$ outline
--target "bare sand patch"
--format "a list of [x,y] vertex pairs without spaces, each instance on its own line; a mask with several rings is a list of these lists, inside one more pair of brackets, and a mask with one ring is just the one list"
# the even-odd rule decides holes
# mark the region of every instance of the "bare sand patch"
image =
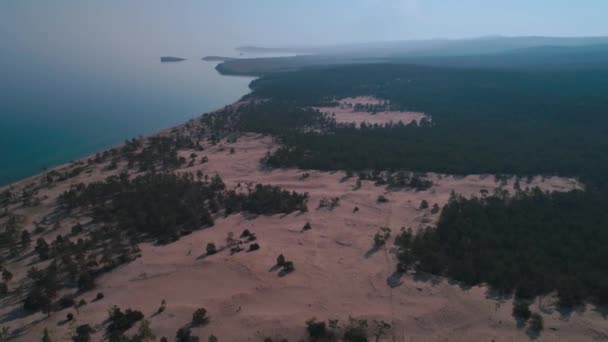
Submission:
[[[390,103],[371,96],[361,96],[352,98],[344,98],[337,101],[338,105],[334,107],[321,107],[315,108],[320,111],[334,118],[337,123],[350,123],[354,124],[359,128],[363,122],[369,125],[377,125],[396,124],[400,122],[406,125],[413,122],[419,123],[423,119],[431,121],[430,117],[424,113],[408,111],[398,111],[390,109]],[[379,107],[375,110],[370,109],[366,110],[362,109],[366,106],[375,106]]]
[[[460,341],[483,340],[507,341],[528,340],[525,331],[517,328],[511,314],[511,301],[489,299],[486,287],[463,289],[440,278],[406,275],[396,279],[391,278],[396,267],[395,257],[391,253],[392,240],[401,227],[420,228],[435,223],[440,214],[418,209],[422,200],[441,206],[446,203],[452,191],[465,196],[481,196],[484,191],[492,192],[496,188],[512,191],[517,179],[498,180],[488,175],[471,175],[464,177],[436,174],[426,174],[435,184],[426,191],[400,190],[392,191],[364,180],[359,188],[355,177],[345,179],[345,173],[290,169],[265,170],[259,160],[276,147],[271,138],[247,133],[233,143],[206,144],[198,156],[208,156],[208,162],[181,169],[177,172],[220,174],[228,187],[258,183],[278,185],[287,189],[310,193],[309,212],[251,218],[237,215],[217,219],[213,227],[195,232],[169,245],[140,244],[142,257],[99,278],[96,289],[78,296],[90,302],[76,312],[70,308],[48,316],[38,314],[21,317],[21,303],[1,302],[0,325],[9,326],[13,331],[28,327],[16,340],[29,341],[39,339],[45,326],[50,329],[54,340],[67,340],[74,325],[89,323],[97,330],[93,340],[101,340],[108,308],[113,305],[141,310],[149,320],[156,335],[173,338],[177,329],[190,321],[192,313],[197,307],[206,307],[211,322],[192,331],[204,341],[212,333],[224,341],[259,341],[268,336],[300,341],[305,335],[304,322],[310,318],[347,320],[349,316],[373,320],[384,320],[394,325],[386,341]],[[552,305],[534,303],[531,309],[543,309],[546,329],[539,340],[595,340],[599,336],[608,336],[606,321],[597,311],[576,312],[564,320]],[[41,220],[50,211],[57,196],[72,183],[99,180],[110,174],[96,170],[39,192],[45,199],[39,207],[14,210],[29,217],[29,223]],[[223,247],[228,231],[239,235],[246,228],[257,235],[261,250],[230,255],[227,250],[205,257],[205,245],[210,242]],[[565,191],[583,187],[576,180],[556,177],[535,177],[518,183],[521,188],[538,186],[545,190]],[[376,251],[372,249],[373,236],[381,226],[392,228],[392,238],[386,246]],[[272,268],[279,253],[295,263],[295,271],[282,277]],[[15,271],[14,284],[23,280],[31,257],[4,266]],[[316,208],[324,198],[339,198],[339,206],[331,210]],[[71,218],[62,224],[64,230],[46,233],[45,238],[52,240],[57,233],[64,233],[75,220]],[[75,313],[76,321],[68,324],[62,323],[67,312]],[[154,314],[164,298],[168,308],[161,314]],[[96,292],[104,292],[104,300],[91,302]],[[313,229],[303,232],[302,228],[309,221]],[[377,199],[381,194],[389,201],[381,204]],[[179,151],[186,158],[194,151]]]

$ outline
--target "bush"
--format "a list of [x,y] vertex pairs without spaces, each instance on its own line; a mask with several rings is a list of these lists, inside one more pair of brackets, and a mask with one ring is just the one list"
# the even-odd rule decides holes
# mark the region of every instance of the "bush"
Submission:
[[351,320],[351,321],[345,329],[343,338],[345,342],[368,342],[367,331],[367,320]]
[[208,243],[206,247],[206,251],[207,255],[211,255],[217,253],[217,249],[214,243]]
[[66,321],[71,321],[75,318],[74,317],[73,313],[68,313],[66,316]]
[[316,341],[321,340],[325,338],[327,334],[327,330],[326,323],[322,321],[318,321],[317,322],[315,318],[313,318],[306,321],[307,329],[309,336],[311,341]]
[[515,303],[514,302],[512,314],[516,319],[526,321],[530,318],[531,314],[528,304],[521,301],[519,301]]
[[286,261],[285,257],[281,254],[277,257],[277,260],[276,265],[280,266],[284,266]]
[[544,324],[543,319],[541,315],[537,313],[533,313],[530,317],[529,322],[529,327],[533,332],[537,333],[541,332],[544,328]]
[[107,330],[109,335],[115,335],[120,334],[129,329],[138,321],[144,318],[144,314],[137,310],[128,309],[123,313],[116,305],[110,309],[109,316],[109,325],[107,326]]
[[190,328],[186,327],[179,328],[176,334],[176,342],[190,342],[191,336],[191,332]]
[[72,235],[76,235],[82,232],[83,230],[82,224],[78,223],[77,224],[71,227],[71,233]]
[[389,201],[385,196],[381,195],[379,195],[377,199],[377,202],[380,203],[385,203]]
[[422,200],[419,207],[422,211],[422,209],[427,209],[429,207],[429,203],[425,200]]
[[67,295],[60,298],[58,304],[61,309],[66,309],[64,308],[72,307],[75,305],[75,301],[73,298],[73,297]]
[[85,291],[93,289],[95,285],[93,276],[90,272],[84,271],[79,275],[78,282],[78,288]]
[[249,246],[249,251],[253,251],[261,249],[260,248],[259,244],[255,243],[254,243]]
[[374,245],[375,247],[379,247],[385,244],[387,239],[390,237],[390,232],[391,232],[390,228],[386,227],[380,227],[378,231],[374,236]]
[[0,297],[6,296],[8,293],[8,287],[6,283],[0,283]]
[[240,238],[246,238],[250,236],[251,236],[251,232],[247,229],[246,229],[241,233]]
[[102,292],[98,292],[95,298],[96,301],[100,300],[104,298],[104,294]]
[[72,339],[75,342],[89,342],[91,339],[90,335],[96,331],[90,326],[91,325],[85,324],[77,327],[75,331],[75,334]]
[[307,223],[303,226],[302,231],[306,231],[311,229],[312,228],[310,222],[305,222]]
[[199,325],[203,324],[207,321],[207,317],[206,316],[207,312],[206,309],[201,307],[194,312],[192,316],[192,324],[195,325]]
[[435,203],[432,208],[431,211],[432,214],[435,214],[439,212],[440,210],[439,204]]

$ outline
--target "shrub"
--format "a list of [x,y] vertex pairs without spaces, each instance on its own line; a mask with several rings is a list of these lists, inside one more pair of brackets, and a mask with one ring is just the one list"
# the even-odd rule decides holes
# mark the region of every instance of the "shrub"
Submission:
[[419,207],[422,211],[422,209],[427,209],[429,207],[429,203],[425,200],[422,200]]
[[51,342],[51,339],[50,334],[48,328],[44,328],[43,333],[42,342]]
[[104,294],[102,292],[98,292],[95,298],[96,301],[100,300],[104,298]]
[[82,224],[78,223],[77,224],[71,227],[71,233],[72,235],[76,235],[82,232],[83,230]]
[[378,231],[374,236],[374,244],[377,248],[385,244],[387,239],[390,237],[390,232],[391,232],[390,228],[386,227],[380,227]]
[[206,316],[207,312],[206,309],[201,307],[194,312],[192,316],[192,324],[195,325],[199,325],[203,324],[207,321],[207,317]]
[[359,207],[357,206],[355,206],[353,210],[354,213],[359,211]]
[[537,313],[532,313],[530,316],[529,323],[529,327],[533,332],[537,333],[541,332],[544,328],[544,324],[543,319],[541,315]]
[[71,321],[75,318],[74,317],[73,313],[68,313],[66,316],[66,321]]
[[305,222],[307,223],[303,226],[302,231],[306,231],[311,229],[312,228],[310,222]]
[[321,340],[325,338],[327,334],[327,330],[326,323],[322,321],[316,321],[316,318],[312,318],[306,321],[307,329],[309,336],[311,341],[316,341]]
[[531,314],[530,310],[529,309],[528,305],[529,304],[519,301],[515,303],[514,303],[513,307],[512,314],[515,318],[521,320],[526,321],[530,318]]
[[350,323],[345,329],[343,339],[346,342],[368,342],[367,331],[367,320],[355,320],[351,319]]
[[109,315],[109,319],[110,324],[106,327],[109,335],[114,335],[122,333],[127,330],[131,328],[136,322],[144,318],[144,316],[141,312],[137,310],[127,309],[124,313],[116,306],[110,309]]
[[95,285],[93,276],[90,272],[84,271],[79,275],[78,282],[78,288],[85,291],[93,289]]
[[440,210],[439,206],[436,202],[432,207],[431,209],[431,213],[434,214],[438,213]]
[[214,335],[210,335],[208,338],[208,342],[218,342],[218,338],[215,336]]
[[385,203],[389,201],[385,196],[381,195],[379,195],[377,199],[377,202],[380,203]]
[[60,298],[58,304],[61,309],[63,309],[74,306],[75,304],[75,300],[70,296],[67,295]]
[[241,233],[240,238],[246,238],[250,236],[251,236],[251,232],[247,229],[246,229]]
[[181,327],[183,328],[178,329],[176,335],[176,342],[190,342],[191,336],[191,332],[190,328],[186,327]]
[[254,243],[249,246],[249,251],[253,251],[261,249],[260,248],[259,244],[255,243]]
[[75,342],[88,342],[92,339],[90,335],[95,332],[93,328],[89,325],[88,324],[84,324],[77,327],[75,331],[75,334],[72,339]]
[[206,251],[207,255],[211,255],[217,253],[217,249],[214,243],[208,243],[206,247]]
[[9,282],[12,280],[13,276],[13,274],[5,268],[2,272],[2,277],[4,281],[8,283]]
[[6,283],[0,283],[0,297],[2,297],[8,294],[8,287]]
[[277,260],[276,265],[280,266],[284,266],[286,261],[285,257],[281,254],[277,257]]

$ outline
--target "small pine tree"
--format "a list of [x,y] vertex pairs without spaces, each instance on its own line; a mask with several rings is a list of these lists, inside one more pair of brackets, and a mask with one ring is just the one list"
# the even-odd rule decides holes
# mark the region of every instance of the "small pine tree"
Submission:
[[217,253],[217,249],[214,243],[208,243],[206,247],[206,251],[207,255],[211,255]]
[[207,318],[206,316],[207,312],[206,309],[201,307],[194,312],[192,316],[192,324],[195,325],[200,325],[206,322]]
[[423,209],[427,209],[429,207],[429,203],[425,200],[422,200],[420,204],[420,207],[418,208]]
[[285,257],[281,254],[277,257],[277,260],[276,265],[281,266],[283,266],[284,265],[286,261]]
[[13,277],[13,274],[5,268],[2,272],[2,276],[3,280],[7,283],[11,281]]
[[50,335],[48,328],[44,328],[43,332],[42,341],[43,342],[50,342],[52,341]]
[[306,231],[311,229],[312,228],[310,222],[305,222],[307,223],[303,226],[302,231]]
[[530,310],[529,309],[528,304],[520,301],[517,301],[513,306],[512,314],[516,319],[520,319],[524,321],[526,321],[530,318],[531,314]]
[[538,333],[540,333],[544,328],[544,324],[543,319],[541,315],[537,313],[532,313],[529,320],[530,328],[533,332]]

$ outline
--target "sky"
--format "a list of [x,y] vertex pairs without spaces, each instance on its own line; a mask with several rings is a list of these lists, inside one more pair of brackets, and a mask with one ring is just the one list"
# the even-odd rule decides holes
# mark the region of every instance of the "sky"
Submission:
[[207,54],[226,54],[239,45],[289,46],[300,45],[327,45],[343,43],[438,38],[465,38],[490,35],[608,36],[608,1],[604,0],[323,0],[64,0],[1,0],[0,5],[0,50],[24,54],[28,53],[48,57],[70,55],[75,58],[91,55],[116,57],[122,55],[173,55],[191,57]]

